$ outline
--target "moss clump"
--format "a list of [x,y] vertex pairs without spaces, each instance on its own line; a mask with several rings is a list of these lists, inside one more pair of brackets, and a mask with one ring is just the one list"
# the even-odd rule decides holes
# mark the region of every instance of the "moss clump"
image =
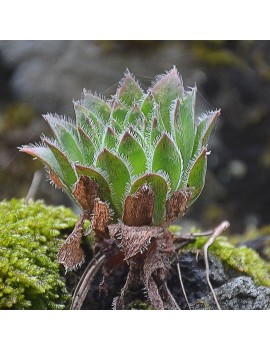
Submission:
[[137,299],[133,301],[128,305],[127,310],[153,310],[153,309],[149,304],[148,302],[145,302],[138,299]]
[[76,217],[70,210],[63,207],[57,207],[45,206],[42,201],[31,201],[27,206],[23,199],[13,199],[10,201],[4,201],[0,203],[0,309],[64,309],[69,300],[69,296],[65,287],[65,283],[59,272],[59,266],[56,260],[56,254],[63,241],[60,237],[60,231],[66,229],[70,230],[74,225],[76,221]]
[[[224,263],[236,270],[252,278],[255,284],[270,287],[270,264],[264,261],[253,249],[245,247],[236,247],[231,244],[226,237],[220,236],[209,248],[209,252],[214,254]],[[202,249],[204,245],[209,238],[203,237],[198,237],[196,242],[188,245],[184,249]]]
[[251,247],[256,250],[262,258],[269,262],[270,262],[270,225],[267,225],[260,228],[250,228],[242,235],[236,235],[232,237],[232,243],[236,243],[244,245],[246,244],[246,246]]

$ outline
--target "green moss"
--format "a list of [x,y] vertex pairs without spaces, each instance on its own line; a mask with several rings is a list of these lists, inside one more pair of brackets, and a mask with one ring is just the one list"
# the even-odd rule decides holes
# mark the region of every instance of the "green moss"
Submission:
[[[270,287],[270,264],[266,262],[253,250],[244,246],[240,247],[236,247],[231,244],[226,237],[220,236],[209,248],[209,252],[214,254],[224,263],[236,270],[244,274],[253,278],[255,284]],[[208,238],[204,237],[200,237],[195,241],[197,242],[187,245],[184,250],[191,249],[202,249]]]
[[24,200],[13,199],[10,201],[4,201],[0,203],[0,309],[64,309],[69,300],[69,296],[65,287],[65,283],[59,272],[59,266],[56,260],[56,255],[60,246],[63,242],[63,238],[60,238],[60,231],[66,229],[71,230],[76,221],[76,217],[70,210],[63,207],[57,207],[45,206],[42,201],[30,202],[27,206]]
[[171,225],[169,228],[170,232],[174,234],[176,234],[180,232],[182,228],[180,227],[182,226],[176,225]]
[[267,225],[260,228],[248,228],[245,233],[242,234],[244,235],[233,235],[231,239],[232,243],[239,243],[243,244],[246,242],[252,241],[256,241],[257,239],[258,247],[257,245],[258,252],[262,258],[263,258],[267,261],[270,261],[270,225]]
[[142,300],[137,299],[133,301],[128,305],[127,309],[130,310],[152,310],[151,305],[150,307],[149,303],[141,301]]

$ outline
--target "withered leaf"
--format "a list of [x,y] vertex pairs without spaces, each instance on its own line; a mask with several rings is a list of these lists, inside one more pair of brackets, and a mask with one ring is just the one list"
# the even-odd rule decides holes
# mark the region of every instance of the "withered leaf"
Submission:
[[113,224],[108,226],[109,233],[111,237],[117,240],[119,244],[119,248],[124,252],[125,258],[127,260],[139,253],[143,253],[147,248],[150,245],[152,237],[153,238],[161,237],[166,229],[162,227],[153,227],[149,226],[133,227],[127,226],[121,223],[117,224]]
[[148,254],[147,254],[143,268],[144,274],[144,282],[148,292],[148,297],[151,303],[151,304],[155,309],[160,310],[164,309],[163,301],[162,300],[156,283],[154,279],[153,274],[155,272],[159,275],[161,271],[163,271],[165,267],[163,262],[162,257],[158,251],[153,250]]
[[152,224],[154,207],[154,199],[155,195],[151,188],[148,184],[144,184],[132,195],[128,195],[125,200],[124,209],[123,219],[123,223],[128,226],[143,226]]
[[80,246],[80,242],[83,235],[83,226],[84,218],[85,217],[81,216],[76,224],[74,229],[72,233],[68,237],[60,249],[58,253],[57,258],[58,262],[64,265],[66,271],[73,270],[80,266],[84,262],[85,256],[84,252]]
[[185,214],[187,207],[188,200],[190,199],[192,195],[192,190],[188,187],[185,188],[179,191],[176,191],[168,201],[167,199],[166,206],[166,222],[170,222],[174,220],[180,216],[182,216]]
[[108,204],[104,202],[100,201],[100,199],[95,199],[94,201],[94,205],[92,222],[92,226],[93,230],[98,231],[104,233],[110,219],[110,213]]
[[73,194],[76,199],[82,208],[83,210],[87,210],[91,213],[92,213],[94,206],[94,200],[99,197],[98,192],[99,185],[93,180],[87,176],[80,176],[79,180],[75,183]]

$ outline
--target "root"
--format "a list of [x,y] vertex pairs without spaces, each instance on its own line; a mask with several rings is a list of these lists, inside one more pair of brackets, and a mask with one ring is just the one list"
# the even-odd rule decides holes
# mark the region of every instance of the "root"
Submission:
[[[221,308],[217,298],[210,280],[210,273],[208,257],[208,249],[216,239],[220,235],[227,230],[230,225],[228,221],[224,221],[218,226],[213,230],[208,231],[199,233],[182,234],[180,233],[175,240],[179,244],[178,248],[181,248],[191,242],[196,240],[196,237],[207,236],[211,236],[204,246],[203,248],[204,254],[204,258],[206,273],[206,277],[207,283],[210,289],[215,301],[217,307],[220,311]],[[187,304],[190,310],[191,309],[185,291],[182,279],[179,262],[177,263],[177,267],[180,284]]]
[[88,292],[91,288],[94,279],[99,270],[101,269],[104,263],[106,258],[104,254],[100,256],[92,259],[86,268],[76,288],[72,299],[72,303],[70,309],[73,310],[77,310],[81,309],[81,307],[86,297]]
[[180,266],[179,261],[176,266],[177,266],[178,275],[182,291],[186,302],[189,309],[191,310],[190,304],[189,304],[185,290],[182,279],[181,270],[180,271]]
[[[124,286],[121,290],[120,296],[116,297],[113,302],[114,309],[125,309],[125,297],[129,290],[134,287],[144,283],[147,291],[148,297],[153,308],[158,309],[181,309],[178,305],[167,286],[167,274],[172,262],[171,258],[175,253],[172,234],[165,227],[153,227],[149,226],[137,227],[130,227],[121,223],[108,226],[108,232],[112,242],[115,241],[117,245],[112,246],[110,250],[105,251],[101,250],[88,265],[79,282],[72,299],[71,309],[80,309],[91,287],[95,277],[101,268],[106,266],[110,260],[114,263],[114,258],[118,258],[116,263],[118,265],[126,261],[130,269]],[[181,247],[191,241],[193,241],[199,236],[211,236],[203,247],[207,282],[213,296],[218,309],[221,309],[211,283],[208,256],[208,249],[218,236],[224,232],[229,226],[229,222],[225,221],[213,230],[203,233],[179,235],[178,240],[180,243]],[[191,309],[187,297],[182,279],[179,261],[176,266],[181,287],[185,299],[189,309]],[[110,274],[111,269],[106,270],[102,273]],[[112,268],[117,265],[113,264]]]
[[212,293],[216,304],[218,309],[221,310],[221,309],[220,305],[218,301],[215,293],[210,280],[210,274],[208,258],[208,254],[207,254],[209,246],[214,242],[216,238],[226,230],[230,225],[228,221],[223,221],[219,226],[214,229],[210,238],[204,246],[203,251],[204,249],[204,258],[206,270],[206,277],[208,285]]

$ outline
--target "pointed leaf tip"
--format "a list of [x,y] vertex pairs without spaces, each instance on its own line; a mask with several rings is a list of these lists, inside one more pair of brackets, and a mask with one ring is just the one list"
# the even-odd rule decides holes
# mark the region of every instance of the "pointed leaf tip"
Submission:
[[127,69],[125,73],[124,77],[120,82],[119,87],[116,94],[117,98],[118,98],[128,106],[131,107],[135,101],[139,101],[143,94],[143,92],[139,84],[136,80],[134,76],[130,73],[128,69]]
[[162,94],[165,94],[167,88],[171,94],[173,91],[176,95],[175,99],[178,95],[182,96],[184,92],[183,82],[182,78],[175,67],[174,66],[171,70],[162,75],[157,75],[156,80],[153,85],[152,83],[152,88],[149,90],[155,95],[153,96],[158,96]]
[[52,141],[47,138],[44,137],[43,140],[44,142],[48,147],[51,151],[57,161],[57,162],[59,166],[58,166],[61,170],[62,177],[64,182],[67,186],[69,188],[74,184],[77,178],[75,173],[73,167],[72,163],[65,154],[59,147],[56,142]]
[[155,83],[150,90],[154,96],[155,99],[160,106],[160,111],[164,125],[167,131],[171,132],[170,112],[170,108],[174,100],[178,97],[183,97],[184,93],[183,81],[175,67],[164,75],[158,76]]
[[60,166],[55,156],[49,147],[42,145],[38,145],[34,146],[30,145],[29,146],[25,145],[21,147],[20,146],[19,151],[22,152],[26,153],[33,157],[38,159],[48,168],[50,177],[52,182],[58,187],[62,189],[63,189],[64,176]]
[[82,104],[88,109],[95,114],[98,114],[104,122],[107,122],[110,116],[111,110],[111,109],[107,101],[101,97],[96,95],[89,92],[84,89],[83,93],[83,97]]

